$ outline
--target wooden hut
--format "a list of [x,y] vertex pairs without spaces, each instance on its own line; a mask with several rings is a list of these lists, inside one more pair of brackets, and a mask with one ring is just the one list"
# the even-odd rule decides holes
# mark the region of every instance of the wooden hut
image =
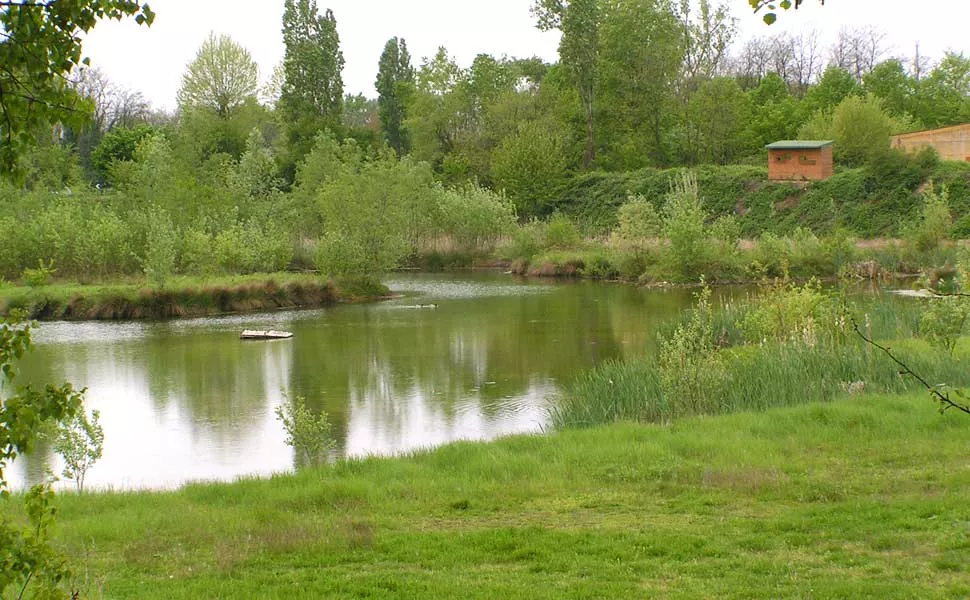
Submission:
[[833,161],[833,140],[786,140],[772,143],[767,145],[769,160],[769,180],[782,181],[821,180],[831,176],[834,172]]

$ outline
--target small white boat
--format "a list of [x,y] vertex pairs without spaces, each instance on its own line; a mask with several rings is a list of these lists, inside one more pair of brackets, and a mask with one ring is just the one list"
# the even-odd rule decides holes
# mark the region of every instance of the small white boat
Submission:
[[895,290],[889,290],[889,293],[905,297],[924,298],[937,298],[942,296],[930,290],[926,289],[913,290],[911,289],[897,289]]
[[240,335],[240,339],[247,340],[278,339],[287,339],[293,337],[293,333],[289,332],[272,330],[244,330]]

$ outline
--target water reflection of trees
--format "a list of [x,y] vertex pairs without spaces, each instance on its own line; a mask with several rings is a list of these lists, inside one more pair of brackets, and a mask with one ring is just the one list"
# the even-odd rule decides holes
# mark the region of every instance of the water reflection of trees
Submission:
[[406,444],[405,438],[420,431],[432,441],[448,435],[475,435],[480,432],[459,432],[462,426],[490,432],[515,419],[538,419],[537,411],[555,382],[562,382],[605,359],[642,352],[658,322],[677,313],[689,298],[690,292],[660,294],[632,287],[582,283],[552,286],[546,293],[421,300],[439,302],[438,310],[407,309],[396,303],[344,306],[315,313],[293,313],[290,324],[276,319],[273,326],[294,330],[294,339],[278,342],[240,342],[237,331],[220,327],[168,328],[164,323],[150,328],[147,336],[118,342],[53,344],[42,348],[43,360],[33,365],[32,379],[39,381],[111,379],[133,389],[131,401],[151,402],[156,414],[174,415],[198,437],[232,448],[256,447],[252,436],[265,435],[281,390],[305,396],[310,407],[328,412],[342,451],[350,434],[379,436],[389,444]]
[[[410,420],[430,417],[435,423],[452,424],[473,406],[487,419],[503,419],[510,408],[510,398],[536,402],[536,380],[564,380],[602,360],[618,356],[624,352],[615,332],[614,296],[621,303],[642,303],[642,298],[628,292],[628,288],[578,285],[543,294],[442,300],[437,310],[408,309],[390,305],[345,308],[347,322],[302,332],[295,338],[290,388],[307,397],[311,406],[328,411],[335,426],[346,435],[350,418],[374,420],[373,429],[405,431],[412,427]],[[627,327],[638,330],[642,315]]]

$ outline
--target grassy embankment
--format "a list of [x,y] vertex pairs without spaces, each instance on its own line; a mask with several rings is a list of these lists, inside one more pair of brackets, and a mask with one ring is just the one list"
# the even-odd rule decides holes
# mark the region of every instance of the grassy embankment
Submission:
[[493,598],[532,597],[954,598],[970,596],[970,418],[938,415],[924,395],[900,397],[867,396],[756,413],[684,419],[668,426],[622,424],[536,436],[513,437],[490,443],[458,443],[405,458],[356,460],[290,475],[226,484],[196,484],[172,493],[95,493],[60,496],[58,538],[87,576],[86,591],[114,598],[309,598],[328,597]]
[[387,288],[379,284],[349,280],[334,282],[312,274],[276,273],[202,278],[198,277],[175,277],[160,289],[146,286],[143,282],[91,285],[64,282],[38,286],[0,286],[0,314],[7,314],[14,309],[23,309],[34,319],[161,319],[175,317],[187,317],[282,308],[315,307],[341,302],[375,299],[389,294]]
[[[763,276],[833,277],[837,275],[872,278],[893,273],[917,273],[955,261],[956,248],[942,240],[970,238],[970,165],[929,160],[892,153],[875,163],[857,169],[842,169],[827,181],[801,184],[768,181],[766,168],[747,166],[703,166],[695,168],[697,213],[678,211],[674,224],[666,211],[672,184],[682,177],[683,169],[646,169],[623,173],[590,172],[573,178],[560,192],[555,206],[566,219],[526,225],[514,234],[513,243],[500,250],[519,273],[541,276],[574,276],[645,281],[696,281],[702,273],[710,281],[751,281]],[[945,196],[950,218],[935,227],[925,219],[929,196]]]

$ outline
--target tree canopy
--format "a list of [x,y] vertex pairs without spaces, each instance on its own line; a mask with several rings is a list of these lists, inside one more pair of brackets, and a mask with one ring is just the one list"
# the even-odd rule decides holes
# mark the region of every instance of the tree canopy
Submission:
[[92,103],[84,99],[69,83],[68,75],[89,62],[82,57],[81,33],[90,31],[100,19],[134,17],[137,23],[150,25],[155,16],[147,4],[140,5],[130,0],[76,0],[69,2],[42,2],[12,0],[0,4],[0,173],[11,173],[16,169],[18,156],[32,143],[34,129],[45,124],[58,122],[79,124],[84,122],[92,112]]
[[212,32],[198,51],[194,60],[187,65],[177,97],[179,105],[183,110],[203,108],[211,109],[223,117],[228,117],[231,110],[242,104],[249,98],[256,96],[259,83],[259,69],[249,52],[227,35],[217,36]]
[[380,58],[377,78],[375,84],[379,96],[378,100],[381,128],[386,142],[401,156],[409,150],[409,142],[404,125],[407,115],[407,104],[415,84],[415,73],[411,63],[405,40],[394,37],[387,42]]

